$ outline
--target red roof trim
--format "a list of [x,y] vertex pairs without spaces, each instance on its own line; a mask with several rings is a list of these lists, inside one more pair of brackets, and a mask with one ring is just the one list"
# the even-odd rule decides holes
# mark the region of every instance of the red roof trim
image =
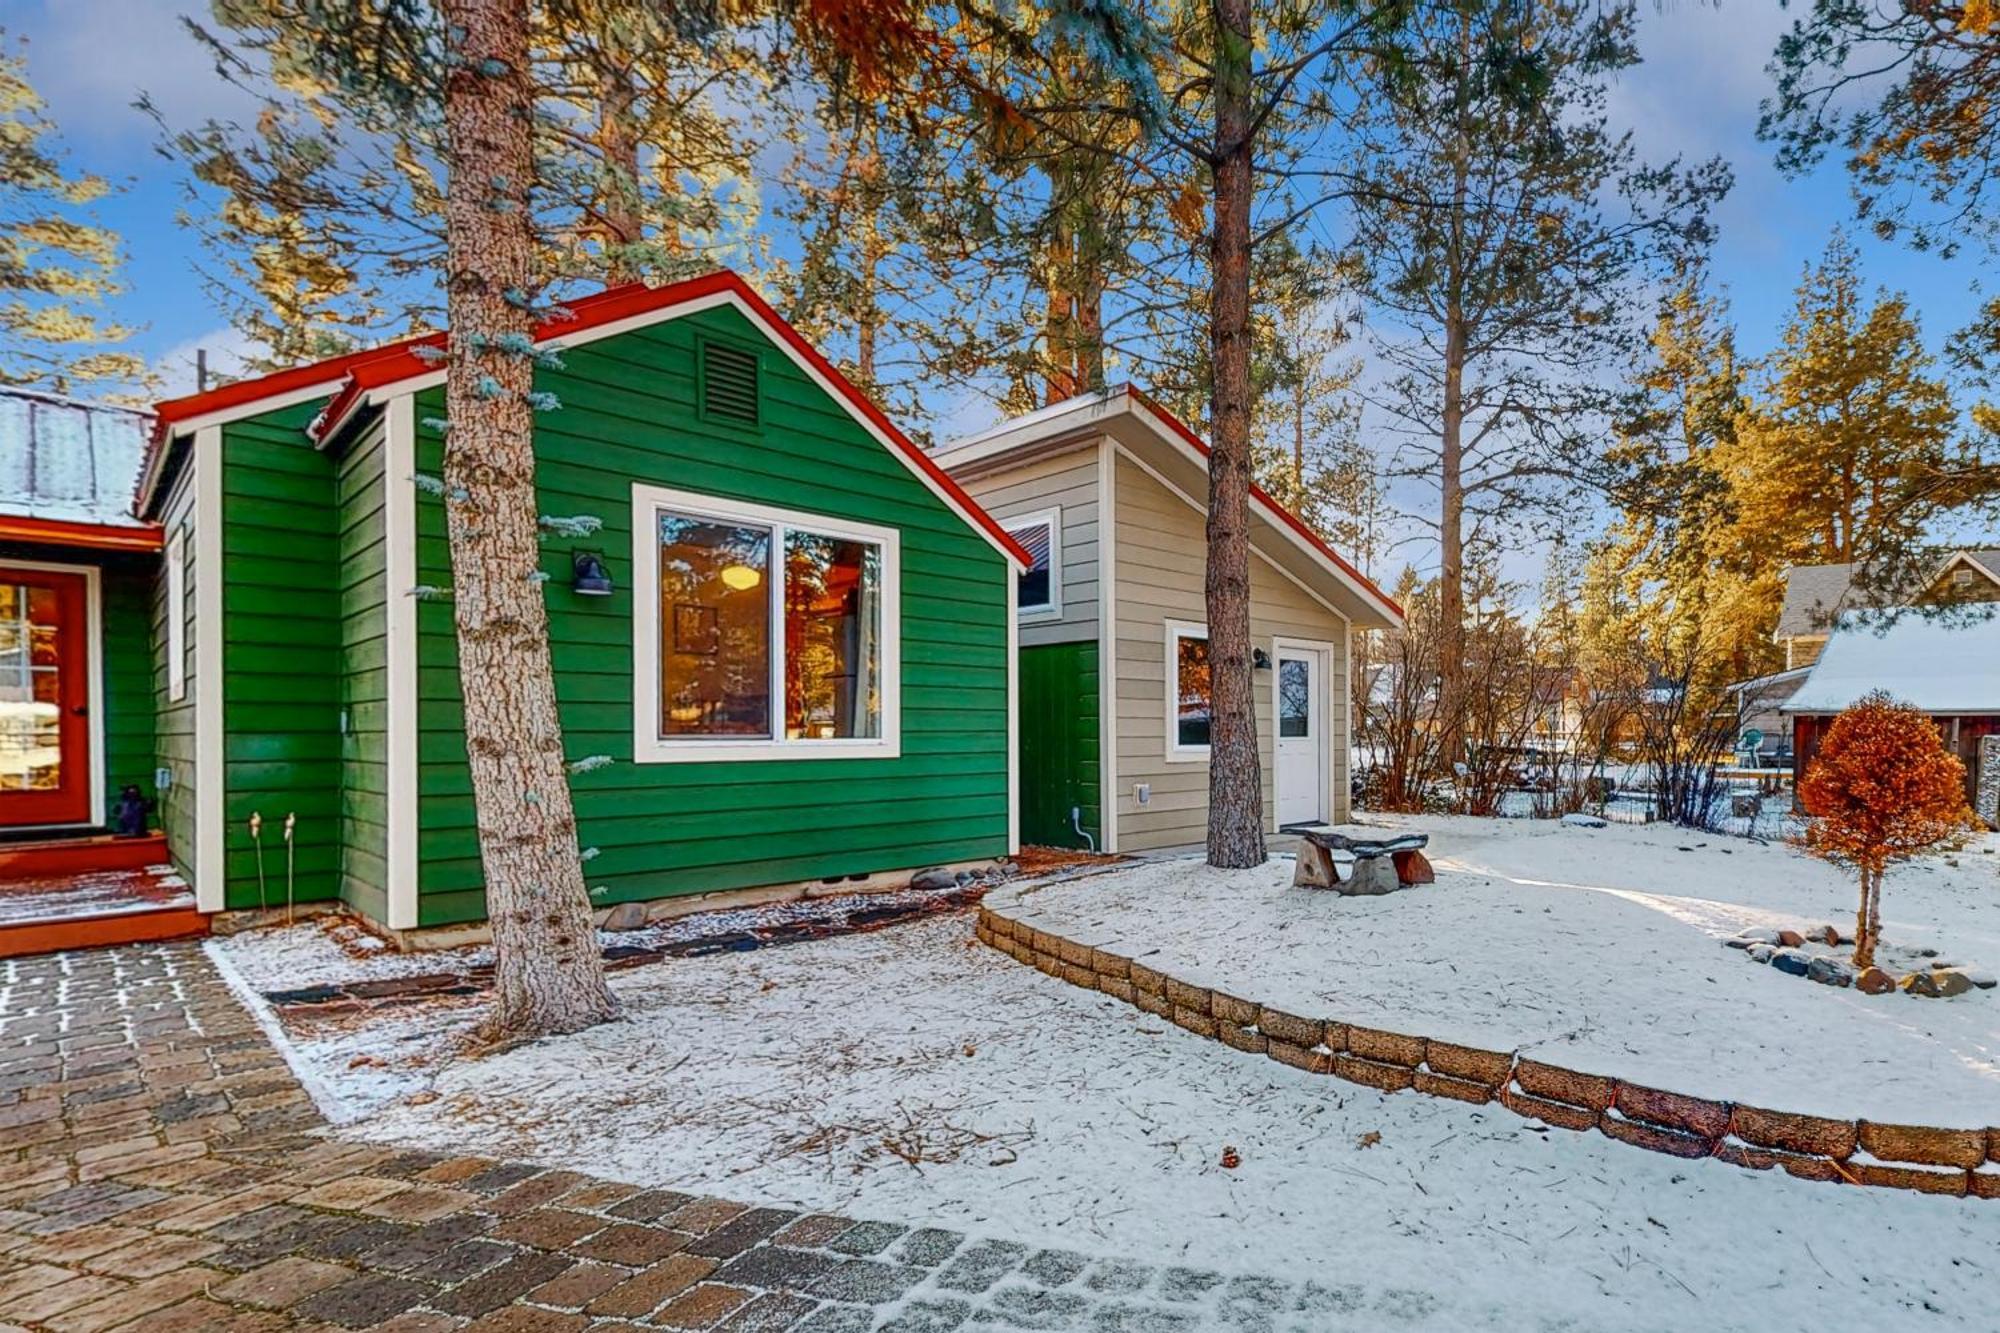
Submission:
[[[1253,482],[1250,489],[1252,497],[1274,516],[1300,536],[1369,594],[1394,611],[1398,618],[1406,617],[1404,609],[1336,552],[1304,522]],[[1126,383],[1122,391],[1145,408],[1165,427],[1195,448],[1205,460],[1212,452],[1211,446],[1176,416],[1135,386]]]
[[[566,319],[546,321],[536,329],[536,342],[546,342],[633,317],[657,312],[723,292],[742,302],[765,328],[792,349],[924,476],[945,493],[961,512],[1023,566],[1031,562],[1025,549],[862,393],[733,271],[722,270],[655,289],[634,283],[570,303]],[[340,428],[367,391],[433,372],[437,368],[414,354],[419,345],[442,345],[442,335],[432,335],[381,348],[368,357],[349,362],[346,380],[313,429],[315,437],[323,440]]]
[[16,541],[92,549],[151,552],[163,549],[163,531],[158,525],[135,526],[52,519],[23,515],[0,515],[0,540]]

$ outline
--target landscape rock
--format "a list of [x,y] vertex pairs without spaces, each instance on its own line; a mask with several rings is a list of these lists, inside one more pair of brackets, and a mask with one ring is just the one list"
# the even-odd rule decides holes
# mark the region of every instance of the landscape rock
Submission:
[[1599,829],[1607,827],[1607,821],[1602,818],[1582,813],[1573,812],[1563,815],[1560,822],[1565,826],[1589,829]]
[[927,867],[914,873],[909,883],[910,888],[920,890],[946,889],[956,887],[958,881],[955,872],[945,867]]
[[1964,970],[1957,968],[1945,968],[1931,972],[1930,976],[1939,997],[1950,997],[1967,993],[1975,988],[1975,983]]
[[1733,938],[1743,941],[1747,944],[1754,943],[1779,944],[1779,932],[1775,929],[1763,927],[1745,927]]
[[1895,990],[1897,984],[1895,978],[1879,967],[1868,967],[1854,977],[1853,984],[1855,988],[1868,995],[1879,995]]
[[1844,931],[1832,924],[1828,924],[1815,931],[1811,937],[1832,947],[1850,945],[1854,942],[1851,931]]
[[1993,989],[2000,984],[2000,978],[1996,978],[1995,974],[1982,968],[1962,968],[1961,970],[1974,987],[1981,989]]
[[1789,948],[1800,948],[1806,943],[1804,935],[1797,931],[1789,929],[1782,929],[1777,932],[1777,943]]
[[636,902],[626,902],[615,905],[611,908],[601,928],[607,931],[621,932],[639,929],[647,925],[647,913],[644,905]]
[[1770,960],[1770,965],[1777,970],[1791,975],[1806,976],[1810,967],[1811,957],[1800,950],[1793,948],[1779,948],[1774,951]]
[[1769,964],[1776,950],[1774,945],[1766,943],[1757,943],[1749,946],[1747,951],[1751,959],[1755,962]]
[[1807,975],[1809,979],[1822,984],[1844,987],[1850,986],[1854,979],[1854,969],[1845,961],[1835,958],[1821,956],[1812,958],[1808,964]]

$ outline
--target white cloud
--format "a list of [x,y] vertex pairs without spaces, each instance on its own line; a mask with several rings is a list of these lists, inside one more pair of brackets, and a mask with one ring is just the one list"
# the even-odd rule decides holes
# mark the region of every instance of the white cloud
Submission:
[[176,127],[193,124],[210,117],[226,118],[244,113],[252,100],[217,75],[212,63],[182,25],[181,14],[207,7],[166,0],[28,0],[6,20],[9,34],[28,37],[30,74],[66,139],[108,170],[129,169],[149,159],[154,132],[150,121],[131,105],[141,92],[148,93]]
[[168,349],[154,367],[162,379],[160,397],[174,397],[195,392],[199,389],[197,371],[197,352],[206,351],[211,388],[216,375],[233,379],[249,372],[244,358],[260,349],[237,330],[224,325],[186,340]]

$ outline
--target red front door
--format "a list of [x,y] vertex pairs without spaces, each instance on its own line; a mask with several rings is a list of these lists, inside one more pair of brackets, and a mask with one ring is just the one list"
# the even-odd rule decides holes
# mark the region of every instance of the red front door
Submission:
[[83,575],[0,565],[0,827],[88,823],[90,816],[89,678],[86,583]]

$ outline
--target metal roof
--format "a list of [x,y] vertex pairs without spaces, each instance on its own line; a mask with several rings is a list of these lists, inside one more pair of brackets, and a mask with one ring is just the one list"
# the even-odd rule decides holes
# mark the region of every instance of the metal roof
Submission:
[[0,388],[0,514],[72,523],[145,527],[132,513],[132,498],[151,423],[150,415],[142,411],[13,388]]

